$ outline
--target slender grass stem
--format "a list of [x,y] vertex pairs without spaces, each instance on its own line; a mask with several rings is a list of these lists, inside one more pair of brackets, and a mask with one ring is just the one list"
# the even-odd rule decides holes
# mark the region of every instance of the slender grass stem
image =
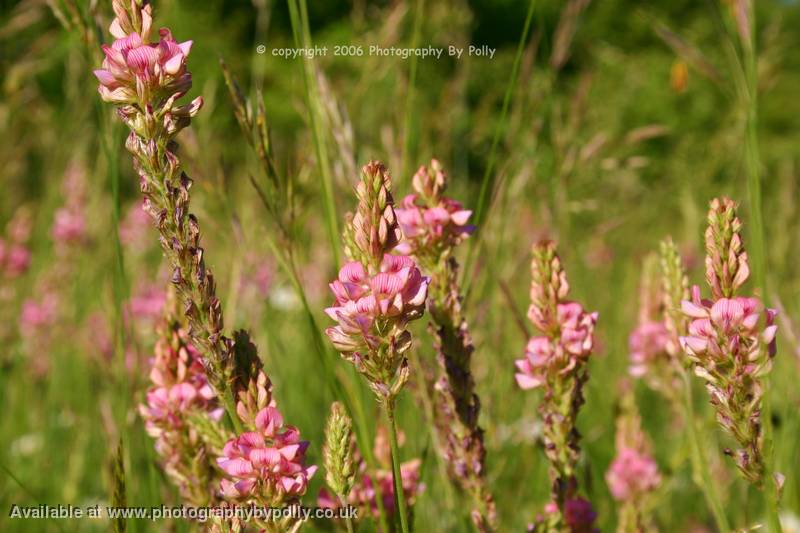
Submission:
[[[349,533],[353,533],[355,532],[353,523],[352,519],[348,516],[345,520],[345,524],[347,532]],[[342,504],[344,505],[344,500],[342,500]]]
[[[410,159],[415,155],[415,151],[412,146],[416,139],[413,135],[414,101],[416,85],[417,69],[418,64],[416,55],[412,54],[409,60],[409,79],[406,100],[403,134],[403,147],[401,163],[401,174],[400,179],[404,181],[410,172]],[[416,48],[419,41],[425,4],[425,0],[417,0],[414,13],[412,39],[411,42],[411,49]]]
[[494,169],[499,142],[505,130],[506,121],[513,93],[516,86],[522,58],[530,31],[534,10],[535,0],[530,0],[528,11],[518,45],[509,80],[504,96],[499,120],[494,133],[485,171],[482,180],[474,216],[472,223],[478,228],[478,232],[470,242],[470,246],[464,268],[464,276],[463,293],[468,294],[470,275],[475,255],[481,243],[483,233],[482,226],[486,216],[494,187]]
[[[750,256],[756,283],[761,292],[762,300],[766,303],[769,294],[766,279],[766,260],[762,206],[760,172],[760,158],[758,138],[758,83],[757,60],[755,45],[755,11],[752,4],[748,1],[748,33],[742,36],[743,64],[746,86],[742,92],[740,101],[746,106],[745,143],[745,164],[750,212],[751,235]],[[781,533],[781,528],[778,511],[779,501],[779,491],[773,480],[775,470],[774,459],[770,376],[763,377],[763,392],[761,414],[764,454],[766,466],[764,485],[767,507],[767,521],[770,533]]]
[[[281,250],[270,236],[266,238],[267,243],[282,270],[288,278],[300,300],[313,338],[315,347],[326,375],[337,375],[336,379],[328,382],[335,397],[343,399],[355,415],[355,421],[356,437],[370,471],[375,472],[377,468],[368,433],[368,424],[361,396],[353,385],[351,377],[345,374],[337,372],[330,368],[330,352],[326,347],[325,341],[309,303],[293,260],[285,250]],[[376,484],[377,502],[380,520],[384,531],[388,531],[388,519],[383,503],[380,487]],[[254,184],[260,196],[262,192],[254,182]]]
[[391,458],[393,471],[393,479],[395,491],[395,497],[402,533],[409,533],[407,509],[403,488],[400,461],[395,414],[395,407],[394,400],[387,400],[383,405],[386,415],[388,423],[390,435]]
[[693,472],[695,481],[700,487],[713,514],[720,533],[729,533],[731,529],[719,496],[716,485],[707,462],[700,433],[697,428],[694,410],[690,376],[685,371],[683,375],[684,383],[684,398],[685,420],[687,430],[690,441],[690,448]]
[[111,192],[111,217],[114,249],[112,290],[114,305],[114,347],[116,359],[116,374],[123,392],[117,406],[118,411],[116,415],[118,419],[121,437],[124,442],[128,442],[127,419],[131,390],[126,365],[124,303],[128,296],[128,290],[125,273],[123,249],[119,233],[121,215],[120,202],[120,182],[118,158],[115,141],[118,131],[117,123],[111,120],[110,114],[104,105],[101,109],[102,133],[101,145],[107,164],[108,179]]
[[[320,173],[323,192],[323,204],[325,212],[325,219],[335,264],[340,264],[338,217],[333,191],[333,185],[331,167],[327,151],[326,139],[322,130],[321,111],[318,94],[317,81],[313,59],[305,57],[302,71],[306,104]],[[312,44],[308,22],[307,8],[305,0],[287,0],[289,10],[294,41],[297,48],[310,48]]]

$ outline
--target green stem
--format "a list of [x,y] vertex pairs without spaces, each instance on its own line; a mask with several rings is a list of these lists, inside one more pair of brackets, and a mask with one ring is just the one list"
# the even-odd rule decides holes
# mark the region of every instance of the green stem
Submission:
[[496,153],[501,137],[505,130],[506,119],[510,106],[511,99],[517,82],[519,71],[533,16],[535,1],[531,0],[529,6],[513,64],[510,78],[505,93],[501,113],[493,137],[486,168],[482,181],[478,199],[472,223],[478,227],[478,233],[471,241],[469,250],[463,273],[465,283],[463,291],[466,296],[468,292],[468,284],[471,279],[470,273],[475,254],[481,242],[483,231],[481,231],[482,224],[485,219],[491,192],[493,192],[494,177],[493,173],[496,159]]
[[[315,346],[326,375],[336,375],[336,379],[326,381],[330,386],[335,397],[342,398],[355,415],[355,425],[357,439],[370,471],[375,473],[376,465],[368,433],[368,425],[361,397],[353,385],[350,377],[336,372],[330,367],[329,358],[330,353],[326,348],[326,344],[311,308],[298,274],[294,261],[289,252],[279,248],[274,240],[268,236],[266,240],[269,247],[283,272],[289,279],[300,300],[311,331]],[[380,521],[384,531],[388,531],[388,519],[383,503],[380,487],[376,484],[375,488]],[[263,197],[262,192],[256,187],[257,192]]]
[[720,533],[727,533],[731,531],[730,525],[720,500],[716,485],[707,463],[702,442],[696,424],[693,402],[691,382],[688,372],[683,372],[684,384],[684,399],[685,421],[689,437],[693,471],[695,481],[700,487],[715,518]]
[[221,396],[223,401],[224,407],[227,415],[230,420],[237,435],[243,433],[244,429],[236,411],[236,401],[232,390],[230,387],[226,387]]
[[397,432],[395,417],[395,410],[394,399],[387,399],[383,404],[388,422],[390,436],[391,456],[393,472],[393,478],[395,490],[395,497],[402,533],[409,533],[406,503],[402,484],[402,480]]
[[[758,85],[757,60],[755,48],[755,12],[752,3],[748,3],[749,39],[742,37],[743,59],[745,73],[746,87],[742,95],[746,108],[745,149],[745,158],[747,178],[747,187],[750,209],[751,239],[751,258],[756,283],[761,292],[762,300],[766,303],[768,296],[766,277],[766,254],[765,250],[760,177],[760,159],[758,139]],[[766,493],[768,529],[772,533],[781,533],[781,528],[778,509],[779,505],[779,492],[772,478],[775,470],[774,461],[772,415],[770,378],[767,374],[763,379],[763,391],[761,410],[761,421],[763,433],[763,450],[765,463],[764,486]]]
[[115,142],[118,132],[117,125],[112,120],[105,106],[102,106],[101,116],[104,132],[102,144],[104,153],[108,166],[108,171],[112,200],[112,224],[114,251],[113,287],[114,311],[114,344],[117,367],[116,371],[123,392],[120,399],[117,416],[119,421],[121,438],[124,442],[128,443],[128,432],[127,415],[131,393],[131,388],[125,358],[125,348],[126,336],[124,314],[124,304],[127,299],[128,291],[124,266],[123,250],[119,234],[120,216],[120,183],[118,157]]
[[[414,104],[413,103],[416,83],[417,71],[417,55],[412,55],[410,59],[409,70],[409,81],[407,93],[403,135],[404,135],[402,156],[401,161],[401,180],[405,180],[409,172],[409,158],[414,155],[412,152],[412,136]],[[417,0],[415,10],[413,22],[413,30],[411,44],[412,49],[417,47],[421,30],[421,24],[424,12],[425,0]]]
[[[305,90],[305,96],[321,179],[323,192],[323,204],[327,229],[335,264],[340,264],[338,217],[335,202],[331,169],[327,151],[326,139],[323,133],[316,75],[313,59],[305,57],[302,71]],[[287,0],[289,10],[294,41],[297,48],[308,48],[312,47],[305,0]]]
[[[350,533],[354,533],[354,526],[351,518],[348,516],[345,520],[346,528],[347,532]],[[345,499],[342,499],[343,504],[344,503]]]

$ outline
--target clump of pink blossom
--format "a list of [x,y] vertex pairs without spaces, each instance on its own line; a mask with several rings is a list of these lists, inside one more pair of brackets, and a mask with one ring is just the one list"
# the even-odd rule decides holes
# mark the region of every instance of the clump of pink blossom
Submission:
[[19,327],[24,337],[33,337],[43,332],[55,323],[58,311],[58,296],[54,293],[48,291],[40,300],[28,299],[23,303],[19,320]]
[[86,231],[86,223],[84,214],[82,210],[76,210],[69,207],[62,207],[57,210],[55,214],[51,234],[54,241],[64,244],[72,244],[79,243],[84,239]]
[[156,440],[155,447],[166,473],[178,487],[185,500],[194,505],[207,505],[215,501],[217,477],[206,457],[210,452],[205,439],[191,419],[193,415],[205,416],[211,422],[219,421],[223,413],[215,393],[209,384],[200,354],[191,342],[185,329],[176,322],[168,322],[161,326],[159,339],[155,347],[149,376],[153,386],[146,393],[145,402],[139,405],[139,411],[144,421],[147,433]]
[[[302,440],[298,428],[286,424],[272,396],[272,384],[256,362],[251,375],[246,382],[240,382],[236,412],[244,430],[227,441],[216,461],[224,476],[219,485],[220,495],[229,502],[241,505],[259,505],[269,507],[283,507],[299,503],[299,499],[305,494],[310,479],[316,471],[316,466],[306,464],[306,451],[309,443]],[[289,518],[277,526],[273,522],[270,527],[289,530],[299,524],[294,518]],[[248,343],[246,336],[235,339],[239,343]],[[268,527],[257,519],[253,522],[260,527]]]
[[632,448],[625,448],[619,450],[606,475],[606,480],[614,498],[621,501],[634,499],[638,496],[648,493],[657,488],[661,480],[657,465],[654,459],[649,455]]
[[186,61],[192,46],[192,41],[177,43],[168,29],[163,28],[158,31],[158,43],[149,43],[151,24],[149,5],[140,10],[143,16],[140,33],[119,25],[119,18],[115,19],[116,26],[111,27],[112,35],[117,38],[111,46],[103,45],[103,51],[105,55],[101,69],[93,71],[100,82],[99,91],[104,101],[116,104],[133,104],[150,99],[151,95],[157,98],[166,95],[186,92],[191,86],[191,75],[186,68]]
[[395,209],[399,225],[405,238],[397,245],[396,252],[407,255],[429,255],[436,256],[441,251],[452,248],[474,231],[476,227],[467,223],[472,212],[463,208],[461,203],[443,195],[447,180],[440,163],[434,159],[429,167],[421,166],[411,180],[416,193],[405,196],[400,205]]
[[576,469],[580,455],[579,434],[576,426],[579,409],[584,402],[583,388],[588,378],[587,364],[594,347],[594,329],[598,316],[596,312],[586,312],[581,304],[567,299],[570,286],[553,242],[543,241],[532,247],[530,303],[528,317],[541,334],[533,337],[527,343],[525,357],[516,361],[516,381],[522,389],[544,388],[544,392],[539,408],[543,423],[544,451],[550,463],[550,475],[552,486],[552,499],[558,506],[557,513],[550,513],[546,520],[546,530],[562,528],[571,521],[582,526],[574,531],[591,531],[590,513],[577,503],[571,508],[567,502],[583,502],[578,493]]
[[763,485],[766,470],[763,452],[763,439],[760,416],[763,391],[762,378],[770,372],[776,351],[776,310],[765,307],[758,298],[739,296],[738,291],[746,283],[750,272],[748,259],[740,233],[742,224],[736,213],[736,204],[727,197],[712,200],[708,215],[708,227],[705,234],[706,248],[706,280],[711,290],[713,300],[702,299],[699,286],[692,287],[691,300],[682,301],[682,310],[691,321],[688,328],[688,334],[680,338],[681,347],[694,365],[695,374],[704,380],[721,427],[737,440],[741,448],[730,452],[737,466],[746,479],[756,485]]
[[6,277],[11,279],[19,277],[27,271],[30,266],[31,260],[31,252],[25,245],[16,243],[7,243],[2,239],[0,239],[0,273]]
[[162,316],[167,299],[167,295],[163,288],[155,284],[142,284],[131,297],[126,307],[126,311],[131,318],[150,322],[154,322]]
[[120,240],[128,249],[139,252],[147,248],[151,242],[150,233],[152,225],[152,220],[150,216],[144,209],[141,203],[133,203],[127,210],[125,215],[120,224],[119,230]]
[[349,216],[349,222],[344,236],[346,251],[351,260],[342,267],[337,278],[329,285],[335,297],[334,305],[325,311],[338,324],[325,330],[335,348],[366,378],[379,401],[389,404],[399,394],[409,377],[408,363],[405,354],[411,344],[411,334],[407,328],[409,322],[421,317],[424,311],[429,278],[423,277],[413,258],[390,254],[400,240],[401,234],[394,209],[389,174],[385,167],[376,161],[363,166],[361,180],[355,190],[359,200],[357,211]]
[[245,499],[258,495],[269,501],[281,501],[301,496],[305,493],[308,481],[316,470],[316,466],[304,466],[305,453],[309,443],[300,439],[299,431],[291,426],[285,426],[281,414],[276,407],[269,406],[259,411],[255,419],[255,431],[246,432],[226,443],[221,456],[217,461],[220,467],[231,479],[222,479],[221,489],[224,496],[231,500]]
[[630,374],[635,377],[641,377],[646,374],[653,361],[661,357],[666,353],[666,348],[669,341],[669,332],[663,322],[653,321],[649,321],[641,324],[632,332],[629,338],[629,347],[631,364],[630,369]]
[[360,262],[351,261],[343,266],[337,279],[329,285],[336,298],[335,305],[326,309],[326,313],[340,324],[336,327],[328,329],[328,334],[337,349],[343,352],[364,352],[377,349],[382,340],[375,330],[375,323],[379,320],[407,320],[420,315],[424,309],[427,282],[410,258],[386,254],[379,270],[374,276],[369,276],[364,266]]

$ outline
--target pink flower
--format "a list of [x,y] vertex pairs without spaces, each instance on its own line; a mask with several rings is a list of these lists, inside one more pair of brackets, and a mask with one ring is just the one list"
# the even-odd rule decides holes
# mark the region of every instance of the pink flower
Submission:
[[662,359],[668,360],[667,347],[670,340],[670,334],[665,324],[659,321],[649,321],[641,323],[631,334],[629,340],[630,359],[631,363],[629,370],[630,374],[635,377],[640,377],[646,374],[651,367]]
[[177,43],[168,29],[162,28],[159,32],[159,42],[150,44],[144,42],[138,33],[133,32],[118,38],[111,46],[103,45],[105,56],[101,69],[93,72],[100,82],[99,91],[103,100],[116,104],[136,104],[150,93],[174,95],[184,95],[191,86],[191,75],[186,69],[186,61],[192,46],[192,41]]
[[31,258],[31,254],[28,248],[19,244],[7,245],[0,239],[0,272],[4,272],[10,278],[15,278],[25,273],[30,266]]
[[53,324],[56,320],[58,304],[58,300],[55,294],[49,293],[38,302],[31,299],[26,300],[23,304],[20,317],[20,328],[24,336],[30,336]]
[[[352,489],[351,494],[352,503],[358,507],[368,509],[373,516],[378,516],[379,510],[377,503],[377,494],[375,488],[375,481],[365,473],[360,480]],[[419,470],[421,462],[418,458],[401,464],[401,476],[404,495],[408,503],[412,506],[417,494],[425,488],[420,482]],[[377,483],[380,488],[384,509],[392,515],[396,510],[393,478],[390,470],[378,470],[376,474]]]
[[[721,298],[714,302],[700,299],[699,288],[694,286],[692,301],[682,301],[683,312],[693,319],[689,326],[689,334],[679,339],[683,348],[690,356],[698,358],[709,357],[713,360],[721,360],[731,357],[742,357],[745,361],[756,362],[759,358],[761,346],[766,346],[769,356],[775,354],[775,339],[778,328],[773,322],[777,312],[769,308],[763,310],[764,326],[759,325],[763,307],[757,298],[738,297],[732,298]],[[750,370],[755,371],[758,367],[752,366]]]
[[83,240],[86,230],[86,224],[83,212],[68,207],[64,207],[56,210],[53,226],[51,232],[53,238],[57,243],[70,244],[77,243]]
[[136,203],[129,207],[125,216],[120,225],[119,231],[121,241],[128,247],[139,250],[144,249],[150,241],[150,227],[153,223],[151,218],[140,203]]
[[185,333],[180,331],[175,334],[175,340],[180,339],[180,342],[168,342],[173,339],[161,339],[156,346],[150,374],[150,379],[154,386],[147,391],[145,404],[139,406],[139,411],[145,422],[145,428],[149,435],[167,440],[173,439],[171,435],[185,427],[185,418],[193,408],[208,411],[212,419],[217,420],[222,416],[222,410],[217,406],[216,396],[208,381],[199,351],[183,337]]
[[276,407],[269,406],[258,412],[255,421],[256,431],[245,432],[227,442],[217,463],[229,478],[221,481],[221,493],[228,499],[244,499],[257,496],[266,496],[268,501],[283,501],[287,498],[299,497],[305,493],[308,481],[316,470],[316,466],[304,466],[304,460],[308,442],[300,440],[299,430],[291,426],[284,426],[282,415]]
[[742,447],[730,453],[743,475],[753,484],[762,484],[765,470],[761,447],[760,403],[764,388],[759,379],[770,371],[776,350],[777,326],[773,323],[777,313],[774,309],[765,309],[757,298],[737,297],[719,297],[713,302],[701,299],[699,287],[692,288],[692,301],[682,301],[683,313],[692,319],[686,335],[680,338],[681,347],[694,365],[695,374],[704,379],[712,404],[715,408],[718,423],[737,440]]
[[661,479],[656,462],[653,458],[632,448],[623,448],[611,464],[606,476],[606,480],[614,498],[620,501],[632,501],[643,495],[656,489],[660,483]]
[[326,332],[338,350],[345,353],[351,353],[377,348],[382,339],[374,328],[376,320],[381,319],[395,321],[402,324],[422,314],[427,293],[428,277],[423,277],[411,258],[386,254],[378,272],[370,277],[361,263],[353,261],[344,265],[340,271],[338,279],[329,285],[335,297],[334,306],[327,308],[326,313],[339,323],[336,327],[328,328]]
[[597,318],[597,313],[586,313],[580,304],[567,301],[556,305],[556,315],[560,329],[560,337],[553,339],[546,336],[536,336],[531,338],[527,344],[525,358],[514,361],[518,371],[514,376],[518,384],[522,389],[536,388],[547,383],[549,372],[565,374],[587,359],[593,348],[594,338],[593,333]]
[[128,313],[135,319],[150,321],[158,320],[162,316],[165,303],[166,303],[166,293],[162,288],[156,285],[145,285],[138,290],[130,299],[127,308]]
[[416,194],[410,194],[405,197],[399,207],[395,209],[399,225],[405,238],[396,248],[397,252],[406,255],[413,255],[443,246],[452,247],[460,242],[475,230],[475,226],[467,224],[472,212],[463,208],[461,203],[448,198],[440,198],[437,205],[427,206],[422,198]]
[[546,367],[548,362],[553,355],[554,349],[550,342],[549,338],[542,336],[530,338],[526,348],[526,358],[515,360],[515,364],[519,372],[515,374],[515,378],[521,389],[530,389],[538,387],[546,383]]

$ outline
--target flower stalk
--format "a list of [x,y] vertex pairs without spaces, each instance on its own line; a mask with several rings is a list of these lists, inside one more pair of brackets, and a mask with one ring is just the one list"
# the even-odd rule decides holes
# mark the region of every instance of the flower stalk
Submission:
[[205,263],[198,219],[188,211],[192,181],[183,171],[176,152],[175,136],[190,123],[203,104],[202,97],[197,97],[190,104],[179,105],[177,101],[191,89],[192,77],[185,64],[193,42],[178,43],[166,27],[159,30],[157,41],[151,42],[152,13],[150,5],[116,0],[112,3],[116,16],[109,29],[116,40],[111,46],[103,45],[105,56],[103,68],[95,71],[102,99],[117,106],[117,114],[131,130],[125,146],[133,156],[135,170],[139,175],[145,210],[150,214],[160,234],[161,246],[172,268],[171,280],[180,298],[189,324],[192,341],[203,353],[211,384],[218,393],[235,428],[241,429],[235,414],[234,394],[229,385],[233,378],[232,341],[223,335],[222,307],[217,296],[214,276]]
[[719,425],[740,445],[737,450],[724,450],[732,458],[743,477],[751,484],[767,491],[768,515],[771,531],[781,531],[776,517],[778,497],[784,476],[771,470],[772,452],[765,435],[762,409],[766,383],[776,351],[776,310],[765,307],[757,297],[745,297],[737,295],[751,273],[740,232],[742,225],[737,215],[737,204],[730,199],[724,197],[712,200],[708,214],[708,226],[705,234],[706,252],[706,280],[711,290],[712,300],[701,299],[699,286],[692,287],[691,300],[682,301],[682,310],[690,322],[687,335],[680,338],[682,348],[694,365],[695,374],[704,379]]
[[434,425],[440,454],[448,466],[450,481],[473,498],[473,507],[470,514],[477,531],[492,531],[495,527],[495,505],[485,479],[485,448],[482,429],[479,425],[480,403],[471,369],[471,362],[474,349],[468,326],[461,307],[462,297],[458,280],[459,265],[453,254],[456,247],[475,229],[467,223],[471,213],[458,202],[445,196],[447,177],[438,161],[432,160],[430,166],[421,166],[411,180],[414,193],[406,196],[396,213],[405,239],[397,246],[397,251],[413,257],[430,276],[428,308],[431,319],[429,330],[434,340],[439,373],[433,384],[434,410]]
[[620,507],[617,532],[622,533],[642,533],[656,529],[650,514],[651,496],[661,483],[661,476],[651,450],[652,445],[641,427],[641,418],[637,410],[632,389],[625,383],[620,408],[620,414],[617,419],[616,440],[617,454],[606,474],[606,481],[615,500],[619,502]]
[[[409,322],[421,317],[424,311],[429,279],[422,276],[413,259],[391,253],[400,240],[400,233],[391,192],[391,181],[386,168],[378,162],[371,162],[363,167],[361,179],[356,188],[358,203],[356,213],[348,215],[344,234],[345,252],[351,260],[341,268],[337,279],[330,284],[336,303],[325,311],[338,325],[327,329],[326,333],[335,347],[356,369],[366,380],[384,411],[390,426],[394,427],[394,412],[396,399],[408,380],[410,371],[406,353],[411,345],[411,335],[407,328]],[[405,533],[408,528],[402,482],[399,472],[399,459],[396,446],[392,446],[392,461],[395,468],[394,483],[402,529]]]
[[[176,102],[191,89],[191,75],[185,66],[192,42],[177,43],[167,28],[159,30],[157,42],[150,42],[152,18],[150,5],[136,0],[113,0],[116,17],[109,28],[116,41],[110,46],[104,45],[103,69],[95,71],[102,99],[117,106],[118,115],[131,131],[125,146],[132,154],[144,199],[144,208],[159,229],[161,246],[172,268],[172,281],[188,326],[187,338],[177,337],[183,349],[163,351],[169,356],[157,358],[153,378],[157,387],[148,394],[148,405],[141,409],[151,430],[175,449],[162,446],[180,467],[189,457],[182,439],[170,439],[186,424],[190,443],[202,441],[215,453],[217,466],[224,474],[217,493],[230,503],[277,507],[298,504],[316,467],[304,465],[308,443],[300,439],[299,429],[286,424],[272,397],[270,380],[263,370],[256,349],[245,332],[236,332],[233,339],[225,336],[221,302],[217,296],[213,274],[205,264],[198,219],[189,212],[191,180],[182,170],[176,151],[175,136],[190,123],[203,104],[201,96],[183,106]],[[197,410],[206,410],[216,395],[222,403],[235,430],[235,436],[227,435],[215,422],[214,416],[198,417]],[[278,522],[265,521],[254,516],[252,525],[266,531],[296,531],[303,522],[290,517]],[[197,483],[188,475],[183,491],[202,490],[203,483]],[[194,364],[197,359],[189,351],[190,344],[202,354],[203,372]],[[228,524],[214,524],[213,528],[229,530],[246,526],[238,521]],[[208,468],[207,454],[200,454],[192,465]],[[177,480],[182,472],[177,466],[170,471]],[[227,439],[221,450],[217,446]]]
[[531,303],[528,314],[529,319],[542,334],[529,339],[524,358],[516,361],[516,381],[522,389],[544,388],[544,394],[539,408],[544,424],[544,449],[550,464],[552,502],[547,508],[548,516],[540,521],[545,531],[590,531],[596,515],[589,502],[578,496],[578,485],[575,472],[580,455],[579,434],[576,425],[578,412],[584,402],[583,388],[588,378],[587,362],[594,346],[594,327],[598,316],[596,312],[587,313],[579,303],[567,299],[569,284],[553,242],[543,241],[533,246],[531,269]]
[[[664,320],[669,336],[667,347],[668,352],[675,357],[683,354],[680,345],[680,338],[688,333],[689,321],[681,310],[681,302],[689,297],[688,279],[684,271],[681,257],[672,239],[668,238],[660,243],[661,290],[664,312]],[[727,533],[731,528],[706,457],[702,432],[698,430],[694,404],[691,378],[686,367],[692,363],[684,358],[681,368],[682,406],[688,438],[693,476],[696,485],[700,488],[713,515],[720,533]]]

